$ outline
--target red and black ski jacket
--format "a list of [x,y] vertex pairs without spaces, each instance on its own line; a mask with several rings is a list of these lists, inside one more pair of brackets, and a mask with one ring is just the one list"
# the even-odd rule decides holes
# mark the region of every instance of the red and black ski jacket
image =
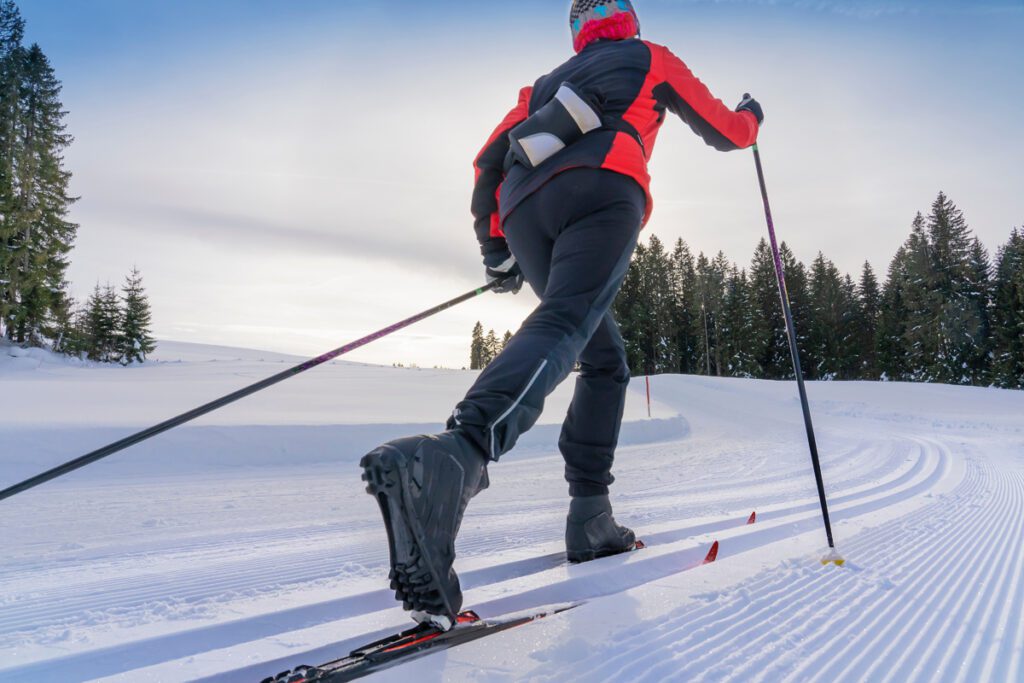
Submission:
[[[520,91],[518,103],[494,131],[474,162],[476,176],[471,208],[475,219],[475,231],[484,251],[504,247],[502,222],[521,202],[556,174],[575,167],[601,168],[621,173],[635,179],[647,193],[646,223],[653,209],[647,167],[666,109],[679,116],[709,145],[723,152],[750,147],[756,142],[759,123],[751,112],[735,112],[711,94],[707,87],[666,47],[637,39],[594,42],[556,69]],[[551,100],[562,83],[567,81],[602,102],[605,125],[563,149],[532,170],[516,163],[506,170],[505,161],[509,147],[508,132]]]

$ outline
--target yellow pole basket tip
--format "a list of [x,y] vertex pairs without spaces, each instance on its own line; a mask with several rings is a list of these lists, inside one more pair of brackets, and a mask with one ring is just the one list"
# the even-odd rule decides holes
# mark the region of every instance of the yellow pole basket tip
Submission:
[[838,552],[835,548],[832,548],[820,561],[822,565],[826,566],[830,564],[834,564],[837,566],[842,566],[845,564],[845,560]]

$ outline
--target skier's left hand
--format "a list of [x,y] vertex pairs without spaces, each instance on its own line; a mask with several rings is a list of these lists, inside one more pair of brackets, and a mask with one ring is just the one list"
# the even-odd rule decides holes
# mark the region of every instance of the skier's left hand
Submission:
[[497,281],[502,281],[492,290],[497,293],[511,293],[515,294],[519,292],[524,282],[524,277],[521,269],[515,258],[508,250],[485,254],[484,259],[485,271],[488,284]]
[[764,121],[764,112],[759,102],[752,97],[749,93],[745,93],[743,99],[736,109],[737,112],[743,111],[747,111],[753,114],[757,120],[759,126],[763,125]]

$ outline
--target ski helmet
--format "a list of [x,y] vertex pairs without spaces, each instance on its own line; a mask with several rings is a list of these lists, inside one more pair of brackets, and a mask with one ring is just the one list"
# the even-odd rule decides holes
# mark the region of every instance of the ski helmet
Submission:
[[620,40],[634,37],[639,34],[640,28],[638,18],[630,0],[574,0],[570,12],[570,24],[575,52],[580,52],[588,45],[596,40],[603,39]]

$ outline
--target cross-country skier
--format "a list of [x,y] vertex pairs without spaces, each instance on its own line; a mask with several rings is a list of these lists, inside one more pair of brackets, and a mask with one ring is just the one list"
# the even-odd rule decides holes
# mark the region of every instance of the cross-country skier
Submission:
[[495,291],[518,293],[525,279],[541,301],[502,352],[481,374],[440,434],[402,438],[380,446],[361,460],[368,491],[378,499],[388,534],[392,589],[416,619],[449,627],[462,606],[462,592],[453,566],[455,540],[468,501],[488,485],[487,464],[498,461],[539,418],[546,396],[580,363],[574,396],[559,440],[571,497],[566,530],[568,560],[581,561],[634,549],[635,533],[614,521],[608,493],[629,375],[623,341],[609,310],[624,278],[641,229],[652,212],[647,165],[666,111],[676,114],[713,148],[728,152],[753,145],[764,116],[758,103],[747,95],[735,111],[726,107],[665,47],[640,39],[639,20],[629,0],[575,0],[569,13],[575,56],[519,93],[518,103],[492,134],[475,161],[476,178],[471,207],[489,281],[502,280]]

